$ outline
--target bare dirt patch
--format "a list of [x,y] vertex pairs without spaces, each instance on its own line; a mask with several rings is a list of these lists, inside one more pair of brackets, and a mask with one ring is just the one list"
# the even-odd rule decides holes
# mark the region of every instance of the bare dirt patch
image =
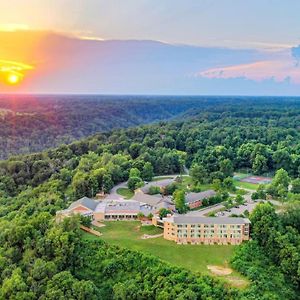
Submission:
[[227,278],[226,276],[226,280],[231,284],[229,285],[239,288],[244,288],[248,286],[249,285],[249,281],[232,276],[228,276]]
[[212,273],[216,275],[223,276],[229,275],[234,271],[230,268],[222,267],[223,266],[218,266],[208,265],[207,267]]
[[92,220],[92,225],[96,227],[100,227],[98,228],[102,227],[105,227],[106,225],[102,223],[100,223],[94,220],[93,222]]
[[159,234],[153,235],[144,234],[141,238],[142,239],[150,239],[157,238],[163,236],[163,234]]
[[228,282],[230,286],[232,286],[238,288],[244,288],[248,286],[249,282],[249,281],[239,277],[232,275],[233,271],[231,268],[227,267],[218,266],[208,265],[207,267],[211,272],[213,274],[217,276],[222,276],[226,282]]
[[87,232],[96,236],[100,236],[103,234],[101,233],[100,232],[88,227],[81,225],[80,227],[82,230]]

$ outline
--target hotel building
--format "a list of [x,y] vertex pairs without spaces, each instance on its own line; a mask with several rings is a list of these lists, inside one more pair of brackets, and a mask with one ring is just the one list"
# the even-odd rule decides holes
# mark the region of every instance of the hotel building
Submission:
[[[246,240],[249,240],[250,222],[248,219],[244,218],[222,217],[199,217],[179,215],[174,215],[163,219],[164,238],[168,240],[174,241],[179,244],[185,244],[189,243],[194,244],[231,244],[236,245],[241,243]],[[154,224],[155,226],[155,219]]]

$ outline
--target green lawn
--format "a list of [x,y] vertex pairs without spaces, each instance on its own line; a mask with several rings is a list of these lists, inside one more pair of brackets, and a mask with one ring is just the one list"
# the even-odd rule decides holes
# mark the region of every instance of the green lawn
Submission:
[[116,192],[118,192],[116,193],[122,196],[126,199],[129,199],[133,197],[134,195],[134,191],[133,193],[130,189],[126,188],[118,188]]
[[[252,175],[251,173],[235,172],[237,173],[234,173],[235,178],[232,180],[234,180],[234,184],[238,187],[254,190],[258,190],[257,189],[259,185],[259,184],[250,183],[239,181],[242,179],[249,176],[253,176]],[[270,173],[261,175],[262,176],[270,177],[272,178],[274,174]]]
[[[193,177],[188,176],[184,176],[181,178],[183,178],[182,182],[179,185],[180,188],[188,191],[188,186],[191,187],[194,185],[192,178]],[[212,189],[212,184],[199,184],[196,186],[200,187],[201,191],[203,191],[207,190]]]
[[[162,233],[162,229],[151,226],[141,226],[140,221],[118,221],[114,222],[105,222],[106,226],[96,229],[104,234],[100,237],[93,236],[87,233],[83,235],[89,239],[96,239],[101,238],[110,243],[157,256],[163,260],[178,266],[180,266],[196,272],[198,271],[204,274],[211,274],[207,267],[209,265],[227,266],[234,249],[237,246],[229,245],[178,245],[174,242],[168,241],[162,237],[144,240],[140,238],[144,234],[150,234],[152,235]],[[243,279],[240,274],[234,271],[230,276],[233,276],[239,279]]]
[[258,184],[248,183],[249,182],[244,182],[234,179],[233,181],[235,185],[235,186],[247,189],[256,190],[257,190],[258,186]]
[[188,187],[186,186],[191,186],[193,183],[193,181],[191,177],[189,176],[183,176],[182,178],[182,182],[179,184],[183,187],[182,188],[186,189]]
[[234,194],[243,196],[249,193],[248,192],[248,191],[245,190],[241,188],[240,189],[236,189],[236,191],[232,193]]
[[140,228],[139,229],[141,234],[144,234],[155,235],[163,233],[163,230],[160,228],[152,225],[150,226],[146,225],[148,226],[140,226]]
[[252,175],[251,173],[237,172],[235,172],[234,175],[237,179],[240,178],[238,179],[242,179]]

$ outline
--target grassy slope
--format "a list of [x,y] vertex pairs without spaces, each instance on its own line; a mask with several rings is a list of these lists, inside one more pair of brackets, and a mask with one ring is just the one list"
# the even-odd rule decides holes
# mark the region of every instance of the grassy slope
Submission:
[[133,193],[130,189],[126,188],[119,188],[119,190],[118,188],[116,192],[118,192],[116,193],[124,197],[125,199],[129,199],[133,197],[134,193],[134,191]]
[[[234,184],[238,187],[254,190],[258,190],[257,189],[259,185],[260,184],[256,184],[245,182],[240,181],[237,179],[242,179],[249,176],[250,176],[254,175],[250,173],[244,173],[238,172],[234,174],[236,175],[234,176],[238,177],[238,178],[234,178]],[[265,176],[273,178],[273,174],[269,173],[269,174],[262,175]]]
[[245,182],[239,181],[234,179],[234,182],[235,186],[239,187],[253,190],[257,190],[258,186],[258,184],[256,184]]
[[[213,274],[207,269],[207,265],[228,266],[231,257],[236,246],[230,245],[177,245],[176,243],[163,239],[162,237],[153,239],[141,239],[142,234],[148,234],[152,235],[162,233],[161,229],[151,226],[141,226],[140,221],[119,221],[117,222],[105,222],[106,226],[101,228],[97,228],[103,235],[99,237],[112,244],[150,254],[156,256],[165,261],[175,265],[183,267],[195,272],[200,272],[203,274]],[[234,285],[244,287],[248,284],[247,280],[235,271],[229,276],[222,277],[229,280]],[[235,185],[251,189],[256,189],[257,185],[245,183],[235,180]],[[117,193],[129,199],[132,197],[129,190],[125,188],[119,188]],[[182,188],[186,189],[187,185],[192,183],[191,177],[186,176],[181,184]],[[84,232],[85,239],[97,239],[99,238]],[[212,188],[212,184],[201,185],[202,190],[206,190]],[[157,180],[167,179],[165,178],[157,178]]]
[[[193,271],[198,271],[202,273],[209,274],[209,270],[207,269],[207,265],[219,265],[226,266],[229,261],[235,246],[211,245],[178,245],[173,242],[165,240],[162,237],[153,239],[142,240],[141,237],[144,233],[151,234],[156,234],[162,232],[159,228],[155,228],[151,226],[149,228],[141,227],[139,221],[119,221],[117,222],[105,222],[106,226],[99,229],[103,234],[101,238],[112,244],[126,247],[130,249],[137,250],[157,256],[161,259],[176,265],[184,267]],[[84,235],[88,238],[98,238],[87,234]]]

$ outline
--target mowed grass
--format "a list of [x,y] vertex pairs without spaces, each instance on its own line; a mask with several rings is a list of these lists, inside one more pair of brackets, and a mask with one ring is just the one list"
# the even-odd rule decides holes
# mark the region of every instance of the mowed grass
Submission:
[[[195,185],[194,184],[193,180],[191,176],[183,176],[182,178],[182,182],[178,184],[180,188],[188,191],[189,190],[189,186],[190,188]],[[212,189],[212,184],[199,184],[196,186],[200,187],[201,191],[205,191],[211,189]]]
[[236,178],[237,179],[242,179],[253,175],[249,173],[235,172],[234,175]]
[[116,193],[122,196],[126,199],[129,199],[133,197],[134,193],[134,192],[127,188],[118,188],[116,192],[118,192]]
[[[195,272],[200,272],[203,274],[211,274],[207,267],[209,265],[227,266],[236,246],[230,245],[178,245],[174,242],[166,240],[162,237],[150,239],[141,239],[143,234],[149,234],[153,235],[162,233],[162,229],[151,226],[141,226],[140,221],[117,221],[113,222],[105,222],[106,227],[97,228],[103,235],[100,237],[93,236],[85,232],[85,237],[89,239],[96,239],[100,238],[112,244],[143,252],[156,256],[165,261],[177,266],[183,267]],[[242,277],[236,272],[234,272],[230,275],[240,278]]]
[[[234,184],[238,187],[254,190],[257,190],[259,183],[256,184],[254,183],[243,182],[241,181],[240,180],[249,176],[253,176],[255,175],[248,173],[244,173],[238,172],[234,174],[235,176],[234,180]],[[267,174],[261,176],[271,177],[272,179],[273,174],[271,173],[267,173],[269,174]]]
[[258,184],[248,183],[249,182],[244,182],[234,179],[233,181],[235,185],[236,186],[242,188],[253,190],[257,190],[258,186]]

